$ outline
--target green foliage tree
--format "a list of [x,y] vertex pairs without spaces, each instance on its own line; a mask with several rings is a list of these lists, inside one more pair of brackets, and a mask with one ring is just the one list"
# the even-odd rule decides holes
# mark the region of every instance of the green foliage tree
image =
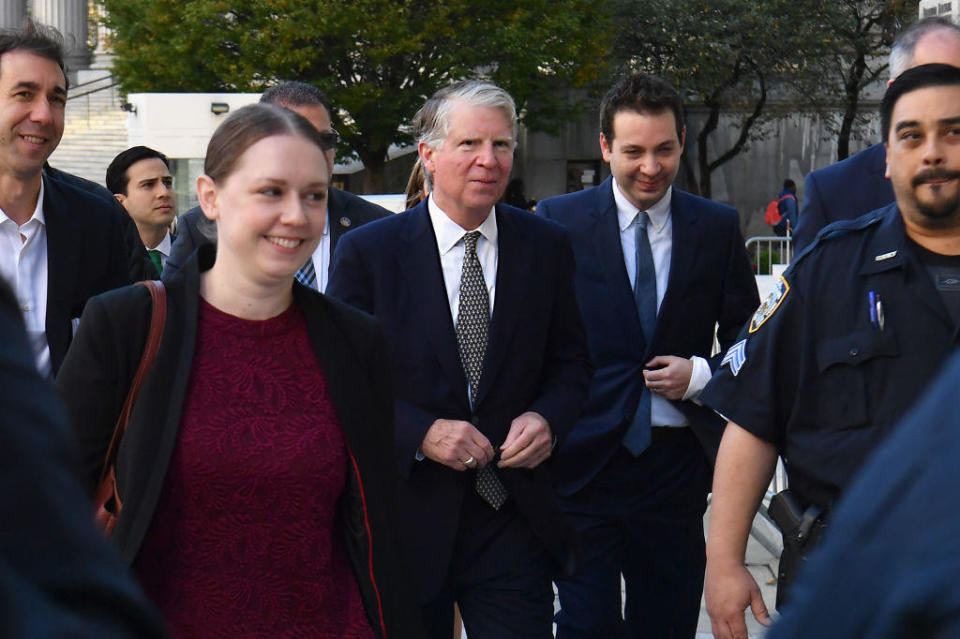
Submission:
[[[795,0],[611,0],[615,24],[622,25],[617,34],[614,51],[624,67],[662,76],[674,82],[687,105],[703,105],[706,110],[706,119],[696,136],[696,178],[691,177],[688,187],[706,197],[711,197],[713,172],[745,150],[751,140],[763,135],[762,123],[779,114],[768,110],[772,87],[784,95],[810,81],[808,58],[817,43],[809,39],[806,25],[813,17],[802,10],[804,2]],[[713,151],[714,135],[721,123],[721,114],[730,119],[734,128],[733,142],[726,148]],[[687,157],[687,172],[693,174]]]
[[190,0],[100,0],[105,10],[107,26],[112,30],[116,72],[125,91],[258,91],[278,80],[302,80],[324,89],[334,106],[333,121],[350,150],[366,165],[365,192],[380,192],[383,186],[383,171],[389,145],[411,141],[406,125],[430,93],[456,79],[483,76],[509,90],[522,110],[524,123],[534,130],[552,130],[578,111],[566,88],[583,86],[599,75],[608,46],[603,8],[590,0],[352,0]]

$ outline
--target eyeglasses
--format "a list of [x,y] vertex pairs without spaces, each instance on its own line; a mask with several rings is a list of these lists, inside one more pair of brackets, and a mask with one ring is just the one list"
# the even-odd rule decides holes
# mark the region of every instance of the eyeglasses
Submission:
[[326,132],[320,132],[319,136],[322,148],[326,150],[334,149],[339,141],[339,134],[335,131],[328,131]]

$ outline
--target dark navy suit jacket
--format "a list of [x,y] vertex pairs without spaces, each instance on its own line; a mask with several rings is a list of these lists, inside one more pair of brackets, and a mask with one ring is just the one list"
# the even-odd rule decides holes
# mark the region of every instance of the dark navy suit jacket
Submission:
[[[616,452],[637,408],[643,386],[642,371],[646,362],[656,355],[697,356],[707,358],[714,371],[722,355],[711,357],[715,326],[722,351],[732,345],[741,328],[760,303],[735,209],[673,188],[671,211],[673,230],[671,264],[668,287],[661,304],[653,339],[646,345],[625,266],[612,178],[597,187],[539,202],[538,214],[563,224],[571,236],[577,263],[576,282],[577,297],[586,329],[595,373],[591,383],[588,403],[579,422],[557,454],[555,466],[560,494],[571,495],[588,483]],[[674,403],[685,414],[711,460],[715,457],[723,424],[713,412],[688,401]]]
[[894,202],[894,195],[890,181],[885,177],[886,155],[884,145],[880,143],[869,147],[846,159],[808,174],[805,181],[804,202],[793,238],[795,252],[798,253],[811,244],[821,228],[835,221],[856,218],[866,213]]
[[[343,236],[335,253],[327,293],[372,314],[380,320],[392,353],[396,391],[396,447],[402,479],[399,494],[401,517],[399,524],[408,553],[419,569],[409,576],[427,602],[440,590],[451,559],[464,490],[473,490],[473,473],[459,472],[428,459],[414,459],[427,431],[440,418],[470,421],[498,448],[505,440],[512,420],[528,410],[542,414],[561,443],[572,427],[585,401],[590,370],[582,326],[573,291],[574,261],[568,238],[559,226],[507,205],[497,205],[498,257],[495,298],[484,365],[473,411],[468,398],[467,387],[443,278],[435,236],[425,201],[405,212],[370,224]],[[534,469],[500,469],[500,475],[522,515],[558,562],[558,569],[571,570],[570,533],[553,504],[549,466],[547,462]]]

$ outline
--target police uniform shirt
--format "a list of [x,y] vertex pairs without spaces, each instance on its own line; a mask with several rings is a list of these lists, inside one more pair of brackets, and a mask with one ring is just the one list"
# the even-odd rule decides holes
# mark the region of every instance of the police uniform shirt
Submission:
[[866,456],[921,393],[957,344],[956,326],[926,270],[910,247],[899,210],[894,204],[854,220],[837,223],[794,262],[781,279],[778,288],[759,308],[701,395],[700,401],[765,441],[773,443],[784,458],[792,487],[805,501],[828,507]]
[[956,406],[956,389],[960,381],[960,359],[955,354],[924,399],[918,401],[860,471],[831,516],[829,534],[790,590],[790,604],[768,634],[767,639],[849,638],[900,639],[905,637],[960,638],[960,531],[960,512],[956,508],[956,480],[960,457],[960,413]]

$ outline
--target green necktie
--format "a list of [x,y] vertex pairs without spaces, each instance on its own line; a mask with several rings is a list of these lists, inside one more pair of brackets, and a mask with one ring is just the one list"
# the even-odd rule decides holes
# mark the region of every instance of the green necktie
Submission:
[[154,249],[149,249],[148,253],[151,260],[155,266],[158,274],[162,274],[162,270],[161,251]]

